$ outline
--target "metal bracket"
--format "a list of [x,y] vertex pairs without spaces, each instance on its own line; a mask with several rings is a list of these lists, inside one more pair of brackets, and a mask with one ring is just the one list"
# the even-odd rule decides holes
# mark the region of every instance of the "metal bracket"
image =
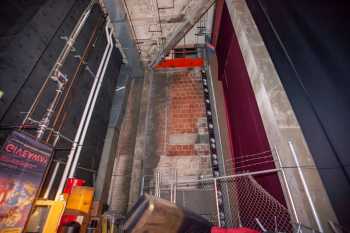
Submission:
[[[67,43],[73,44],[72,43],[74,42],[66,36],[62,36],[59,38],[68,42]],[[70,51],[72,52],[76,52],[78,50],[73,46],[72,46]]]

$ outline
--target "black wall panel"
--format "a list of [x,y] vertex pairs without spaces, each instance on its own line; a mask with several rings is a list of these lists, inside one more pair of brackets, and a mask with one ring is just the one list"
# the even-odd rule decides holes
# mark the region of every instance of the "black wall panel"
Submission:
[[[63,37],[69,35],[89,2],[89,0],[47,0],[37,1],[37,6],[28,4],[28,12],[17,20],[9,19],[12,24],[6,28],[2,28],[0,40],[0,89],[6,93],[0,101],[0,146],[9,133],[20,125],[24,117],[23,112],[27,111],[45,80],[66,42]],[[86,137],[78,166],[93,170],[97,170],[109,118],[111,103],[121,63],[121,56],[118,50],[114,48],[106,73]],[[91,48],[86,60],[88,66],[95,75],[107,43],[105,35],[103,12],[96,4],[74,45],[76,50],[71,52],[61,70],[68,78],[72,78],[79,62],[75,55],[82,55],[97,24],[98,29]],[[72,89],[72,95],[68,99],[66,109],[66,120],[62,128],[61,133],[69,138],[74,139],[94,78],[86,69],[86,65],[83,65]],[[31,116],[39,121],[51,100],[56,87],[55,82],[49,81],[49,85],[44,92],[44,97],[40,100],[37,111]],[[71,145],[68,141],[61,139],[56,147],[54,159],[66,161]],[[93,173],[78,169],[75,176],[86,179],[88,185],[93,185]],[[26,129],[31,133],[35,133],[35,129]],[[28,21],[23,25],[23,17]],[[1,10],[2,18],[6,17]],[[62,173],[63,165],[59,171]]]
[[350,123],[350,80],[349,76],[350,70],[350,19],[349,15],[350,5],[348,1],[334,1],[320,0],[304,1],[300,0],[296,1],[290,0],[283,1],[263,0],[246,0],[272,58],[288,96],[294,109],[330,198],[339,219],[343,225],[349,227],[350,221],[349,211],[350,207],[350,145],[349,141]]

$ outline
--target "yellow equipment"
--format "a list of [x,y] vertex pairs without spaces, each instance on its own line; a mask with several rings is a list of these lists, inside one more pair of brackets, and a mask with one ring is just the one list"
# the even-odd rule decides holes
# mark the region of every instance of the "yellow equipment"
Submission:
[[72,211],[76,211],[80,213],[87,214],[89,214],[93,200],[94,190],[94,188],[85,186],[76,186],[74,187],[73,187],[67,201],[67,210]]
[[[81,232],[84,232],[86,229],[93,200],[94,190],[92,187],[82,186],[76,186],[72,188],[70,195],[63,200],[51,201],[53,200],[37,200],[34,206],[34,210],[28,222],[25,232],[57,233],[63,214],[75,215],[79,217],[77,220],[81,225]],[[11,231],[9,232],[3,232],[6,233],[20,233],[20,231]]]
[[40,200],[36,200],[34,210],[30,218],[26,228],[26,232],[34,232],[53,233],[57,233],[60,221],[64,211],[66,205],[65,201]]

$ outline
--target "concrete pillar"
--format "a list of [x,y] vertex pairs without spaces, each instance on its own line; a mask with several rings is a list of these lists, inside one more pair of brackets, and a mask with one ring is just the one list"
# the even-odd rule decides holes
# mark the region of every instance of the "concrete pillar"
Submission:
[[104,145],[97,174],[94,200],[99,203],[98,208],[100,212],[102,205],[103,204],[107,203],[108,192],[110,185],[114,161],[116,153],[117,145],[118,140],[122,121],[126,107],[126,103],[130,87],[130,74],[129,69],[126,65],[122,65],[120,71],[114,96],[111,109],[110,117],[108,125],[107,131],[104,142]]
[[113,166],[114,165],[110,187],[109,198],[109,210],[116,214],[125,216],[128,206],[130,186],[131,180],[135,146],[139,117],[142,90],[143,86],[143,79],[132,79],[130,90],[127,100],[127,104],[125,108],[125,112],[120,129],[120,133],[116,147],[117,147],[116,151],[115,160],[111,162],[109,166]]
[[115,37],[119,42],[121,46],[121,48],[124,52],[128,63],[132,69],[130,70],[133,77],[143,77],[144,72],[142,63],[140,59],[140,55],[136,43],[132,34],[132,29],[127,17],[123,1],[121,0],[102,0],[103,4],[105,8],[114,27]]
[[140,109],[138,122],[137,127],[137,132],[133,160],[131,176],[128,209],[130,209],[137,200],[140,194],[141,185],[141,181],[143,174],[143,161],[145,152],[146,132],[146,117],[148,108],[150,103],[149,98],[149,87],[150,81],[149,76],[149,72],[146,72],[142,91]]
[[309,150],[301,129],[275,68],[248,8],[246,4],[245,0],[226,0],[231,19],[242,53],[256,98],[266,132],[271,148],[277,148],[286,172],[288,183],[292,191],[292,196],[295,203],[297,214],[300,222],[305,225],[313,228],[318,229],[314,216],[312,212],[299,176],[288,143],[289,141],[293,142],[302,170],[305,175],[306,183],[310,191],[311,197],[321,221],[324,232],[331,232],[328,221],[338,222],[322,182],[312,156]]

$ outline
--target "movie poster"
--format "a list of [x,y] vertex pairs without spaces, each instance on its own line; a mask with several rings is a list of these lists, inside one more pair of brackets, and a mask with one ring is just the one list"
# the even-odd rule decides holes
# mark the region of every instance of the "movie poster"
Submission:
[[20,132],[14,131],[7,139],[2,148],[0,154],[0,233],[13,233],[22,232],[30,213],[33,202],[38,192],[44,177],[50,158],[52,152],[52,148],[35,140],[32,136]]

